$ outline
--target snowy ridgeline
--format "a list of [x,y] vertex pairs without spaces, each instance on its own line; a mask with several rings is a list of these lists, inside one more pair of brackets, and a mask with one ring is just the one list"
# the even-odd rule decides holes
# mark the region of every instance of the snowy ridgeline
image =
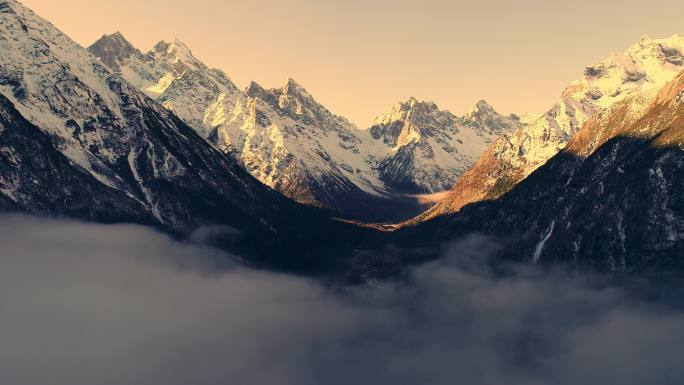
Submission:
[[[3,72],[0,90],[26,118],[56,139],[61,152],[104,184],[136,197],[146,186],[129,191],[124,186],[139,179],[140,155],[157,159],[143,172],[174,177],[198,166],[181,163],[171,152],[155,151],[156,143],[142,130],[142,142],[132,128],[145,126],[148,122],[132,106],[152,111],[172,123],[176,114],[215,147],[237,160],[239,165],[258,180],[300,202],[332,208],[343,214],[353,209],[363,212],[382,205],[372,198],[404,199],[412,195],[444,191],[461,182],[475,191],[456,191],[460,201],[452,205],[449,197],[431,213],[453,212],[464,204],[503,193],[557,153],[589,118],[625,99],[642,97],[644,106],[652,94],[683,67],[684,36],[658,40],[644,38],[628,50],[587,68],[583,77],[566,88],[560,101],[542,116],[502,116],[482,100],[461,118],[428,103],[411,98],[377,117],[369,129],[360,129],[320,105],[305,89],[290,78],[282,88],[266,89],[253,82],[242,91],[220,70],[211,69],[195,58],[189,48],[178,40],[158,43],[146,54],[133,47],[121,34],[105,35],[88,49],[97,59],[51,25],[14,1],[3,1],[4,12],[19,16],[2,18],[3,36],[17,36],[0,40],[4,51],[13,54],[0,57]],[[130,175],[120,176],[111,166],[120,167],[123,158],[132,170]],[[127,140],[136,142],[133,150],[119,143]],[[160,103],[144,98],[143,93]]]
[[545,115],[503,116],[482,100],[463,118],[441,110],[434,104],[410,98],[377,117],[369,129],[359,129],[345,119],[335,115],[321,105],[302,87],[290,78],[282,88],[266,89],[253,82],[243,91],[238,89],[222,71],[209,68],[196,59],[188,47],[180,41],[161,42],[145,55],[136,49],[119,33],[104,36],[88,49],[101,60],[187,122],[224,152],[233,154],[250,173],[262,182],[303,203],[326,206],[345,212],[342,195],[352,195],[353,190],[375,196],[439,192],[450,189],[466,171],[470,169],[487,149],[498,162],[491,165],[499,169],[476,177],[484,180],[480,191],[460,196],[473,196],[472,201],[497,194],[503,180],[515,184],[556,154],[591,116],[626,98],[641,94],[646,99],[682,69],[683,37],[676,35],[667,39],[654,40],[643,38],[624,53],[612,55],[605,60],[586,68],[582,78],[570,84],[563,92],[559,101]]

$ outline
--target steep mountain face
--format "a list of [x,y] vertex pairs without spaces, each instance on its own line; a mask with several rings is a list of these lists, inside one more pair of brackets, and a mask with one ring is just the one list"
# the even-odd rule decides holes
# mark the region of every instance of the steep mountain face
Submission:
[[437,237],[443,239],[478,231],[494,236],[506,245],[504,253],[511,258],[543,264],[567,264],[578,270],[607,272],[613,274],[646,273],[652,271],[684,272],[684,128],[684,71],[671,82],[647,101],[637,95],[622,100],[589,120],[572,138],[566,148],[500,199],[465,206],[461,211],[397,233],[398,238],[440,233]]
[[638,94],[645,100],[652,96],[684,67],[684,36],[676,35],[668,39],[654,40],[645,38],[622,54],[615,54],[600,63],[586,68],[583,77],[566,88],[559,102],[540,118],[495,141],[483,154],[474,166],[459,179],[449,194],[442,202],[409,223],[415,223],[458,211],[468,203],[498,198],[561,150],[572,136],[590,117],[620,101]]
[[373,168],[376,150],[366,137],[368,133],[357,129],[346,120],[333,114],[314,100],[306,90],[291,79],[281,88],[267,90],[253,82],[246,90],[247,98],[236,105],[234,114],[231,119],[214,120],[220,123],[216,129],[216,143],[219,148],[239,159],[248,171],[264,183],[305,204],[334,208],[345,214],[362,211],[373,212],[367,202],[392,196],[375,174]]
[[[472,164],[495,136],[519,126],[518,121],[511,117],[501,117],[483,101],[466,117],[458,118],[447,112],[438,110],[434,104],[413,100],[398,105],[393,111],[378,118],[372,130],[360,130],[345,119],[335,115],[319,103],[301,86],[291,79],[280,89],[265,89],[253,81],[243,93],[220,71],[209,69],[195,58],[187,47],[176,39],[172,43],[160,42],[147,55],[135,50],[119,33],[104,36],[89,48],[91,53],[180,117],[221,150],[230,154],[250,173],[263,183],[304,204],[332,209],[338,214],[347,218],[377,221],[399,220],[421,212],[424,206],[403,194],[442,191],[452,186],[455,178]],[[391,138],[393,130],[400,126],[398,134],[403,138]]]
[[447,190],[452,187],[457,178],[472,165],[492,141],[500,135],[510,132],[520,126],[520,120],[516,116],[504,117],[497,113],[490,105],[480,100],[465,117],[457,117],[447,111],[440,111],[436,104],[423,102],[411,97],[407,102],[398,104],[389,112],[378,116],[370,130],[372,138],[384,144],[386,154],[377,167],[380,179],[387,185],[396,190],[408,193],[429,193]]
[[148,224],[157,223],[150,216],[145,204],[128,195],[101,183],[94,177],[74,166],[68,158],[53,146],[51,138],[21,116],[14,106],[4,95],[0,94],[0,162],[3,166],[0,172],[0,207],[12,210],[25,210],[38,213],[52,213],[107,222],[129,221]]
[[[172,113],[106,68],[94,57],[50,24],[14,0],[0,0],[0,97],[0,209],[107,222],[129,222],[153,225],[176,234],[187,235],[204,226],[231,226],[231,247],[259,250],[261,257],[268,258],[269,251],[298,242],[303,235],[329,231],[345,232],[340,224],[331,223],[318,211],[300,206],[258,182],[233,161],[208,143]],[[283,264],[305,261],[308,254],[303,250],[290,261],[278,261]]]

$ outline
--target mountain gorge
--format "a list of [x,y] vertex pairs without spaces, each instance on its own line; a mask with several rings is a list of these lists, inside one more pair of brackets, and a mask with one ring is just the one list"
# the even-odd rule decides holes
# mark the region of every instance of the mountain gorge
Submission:
[[254,82],[241,92],[222,71],[208,68],[194,57],[188,47],[176,39],[169,43],[161,41],[147,54],[140,53],[119,33],[103,36],[88,49],[103,62],[181,118],[224,153],[230,154],[251,174],[266,185],[303,204],[330,209],[344,218],[378,221],[400,220],[425,208],[406,195],[443,191],[451,187],[459,175],[470,167],[490,142],[500,134],[511,131],[520,125],[516,117],[502,117],[483,101],[468,116],[457,117],[446,111],[440,111],[434,103],[421,102],[412,98],[378,117],[370,129],[359,129],[345,119],[334,114],[316,101],[300,84],[290,78],[282,88],[267,89]]

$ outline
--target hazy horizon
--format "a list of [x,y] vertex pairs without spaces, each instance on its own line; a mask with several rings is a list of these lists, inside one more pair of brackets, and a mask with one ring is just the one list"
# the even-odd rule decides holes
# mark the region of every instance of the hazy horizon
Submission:
[[199,0],[189,3],[178,0],[150,0],[143,3],[126,0],[114,2],[99,0],[22,0],[24,4],[52,22],[83,46],[88,46],[103,35],[119,31],[139,49],[146,52],[158,41],[177,37],[189,46],[196,57],[211,67],[222,69],[242,89],[253,80],[268,88],[279,87],[290,77],[294,78],[331,111],[348,118],[362,128],[366,128],[374,117],[411,96],[438,103],[439,107],[462,115],[479,99],[486,100],[502,113],[542,113],[557,99],[565,86],[580,76],[584,67],[603,59],[613,52],[622,52],[645,35],[659,39],[684,32],[678,17],[684,10],[684,2],[660,1],[644,9],[631,1],[579,2],[571,9],[564,9],[562,4],[533,0],[509,4],[502,1],[453,3],[439,0],[429,0],[421,5],[406,1],[374,1],[368,4],[358,0],[343,2],[300,0],[287,3],[267,1],[260,7],[253,4],[212,0]]

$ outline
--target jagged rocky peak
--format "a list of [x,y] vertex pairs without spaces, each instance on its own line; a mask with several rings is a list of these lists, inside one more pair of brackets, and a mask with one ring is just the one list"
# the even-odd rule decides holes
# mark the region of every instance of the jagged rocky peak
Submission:
[[464,123],[471,125],[478,129],[494,135],[499,135],[509,133],[521,124],[520,119],[517,115],[513,114],[506,116],[499,113],[487,102],[481,99],[477,102],[463,118]]
[[162,54],[170,56],[175,56],[180,58],[189,56],[193,56],[190,48],[178,38],[175,37],[169,41],[163,40],[160,41],[154,46],[153,51]]
[[412,96],[405,102],[400,104],[407,106],[409,110],[416,111],[429,111],[438,110],[437,106],[434,102],[421,100],[413,96]]
[[[480,98],[473,106],[469,111],[465,114],[464,119],[476,121],[484,121],[488,118],[495,116],[504,116],[495,110],[493,106],[486,101]],[[516,115],[512,115],[509,117],[513,117]]]
[[290,109],[294,108],[300,114],[303,107],[312,110],[318,110],[323,108],[308,92],[305,88],[291,78],[288,79],[282,88],[273,90],[275,95],[279,96],[280,109]]
[[304,87],[302,86],[291,77],[287,79],[285,84],[281,90],[284,95],[296,96],[305,95],[310,96]]
[[128,60],[132,55],[141,55],[141,52],[136,48],[125,38],[121,32],[118,31],[112,34],[105,34],[88,49],[105,64],[112,69],[118,70],[121,64]]
[[270,105],[277,105],[277,98],[272,91],[268,90],[256,82],[252,80],[245,90],[246,95],[254,99],[259,99],[266,102]]
[[410,97],[407,101],[396,103],[388,112],[378,115],[374,120],[370,132],[373,138],[377,140],[381,139],[384,143],[393,147],[399,147],[409,143],[419,141],[422,136],[431,136],[437,131],[446,129],[454,125],[456,121],[456,117],[449,112],[440,110],[434,102],[430,102],[422,101],[414,97]]
[[298,83],[292,78],[289,78],[282,87],[266,89],[255,81],[251,81],[246,89],[246,93],[251,96],[257,96],[265,93],[269,93],[276,96],[288,96],[296,98],[304,97],[308,99],[313,99],[303,86]]
[[157,43],[149,53],[158,60],[162,60],[166,61],[170,64],[176,64],[181,63],[193,67],[193,69],[202,70],[207,70],[208,68],[194,56],[190,48],[178,38],[174,38],[169,41],[163,40]]
[[283,100],[291,99],[292,100],[305,101],[310,104],[315,102],[313,98],[306,90],[293,79],[289,78],[285,84],[280,88],[273,88],[267,89],[254,81],[250,82],[245,91],[247,95],[253,98],[258,98],[269,103],[275,103],[274,107],[281,109],[285,109],[285,103]]
[[480,98],[470,110],[467,115],[472,115],[493,114],[497,114],[497,113],[491,105],[486,101]]
[[249,85],[246,87],[245,91],[248,96],[252,97],[256,97],[261,94],[262,94],[268,91],[267,90],[255,81],[251,81]]
[[335,115],[325,107],[316,101],[314,97],[301,85],[292,78],[289,78],[281,88],[266,89],[257,83],[252,81],[246,89],[246,94],[253,99],[258,99],[267,104],[268,107],[298,122],[314,127],[325,130],[342,126],[351,129],[353,125],[343,117]]
[[405,101],[395,104],[389,112],[381,114],[374,120],[374,124],[386,124],[394,121],[412,119],[417,118],[421,115],[429,114],[433,112],[439,111],[438,106],[433,102],[422,101],[412,96]]

